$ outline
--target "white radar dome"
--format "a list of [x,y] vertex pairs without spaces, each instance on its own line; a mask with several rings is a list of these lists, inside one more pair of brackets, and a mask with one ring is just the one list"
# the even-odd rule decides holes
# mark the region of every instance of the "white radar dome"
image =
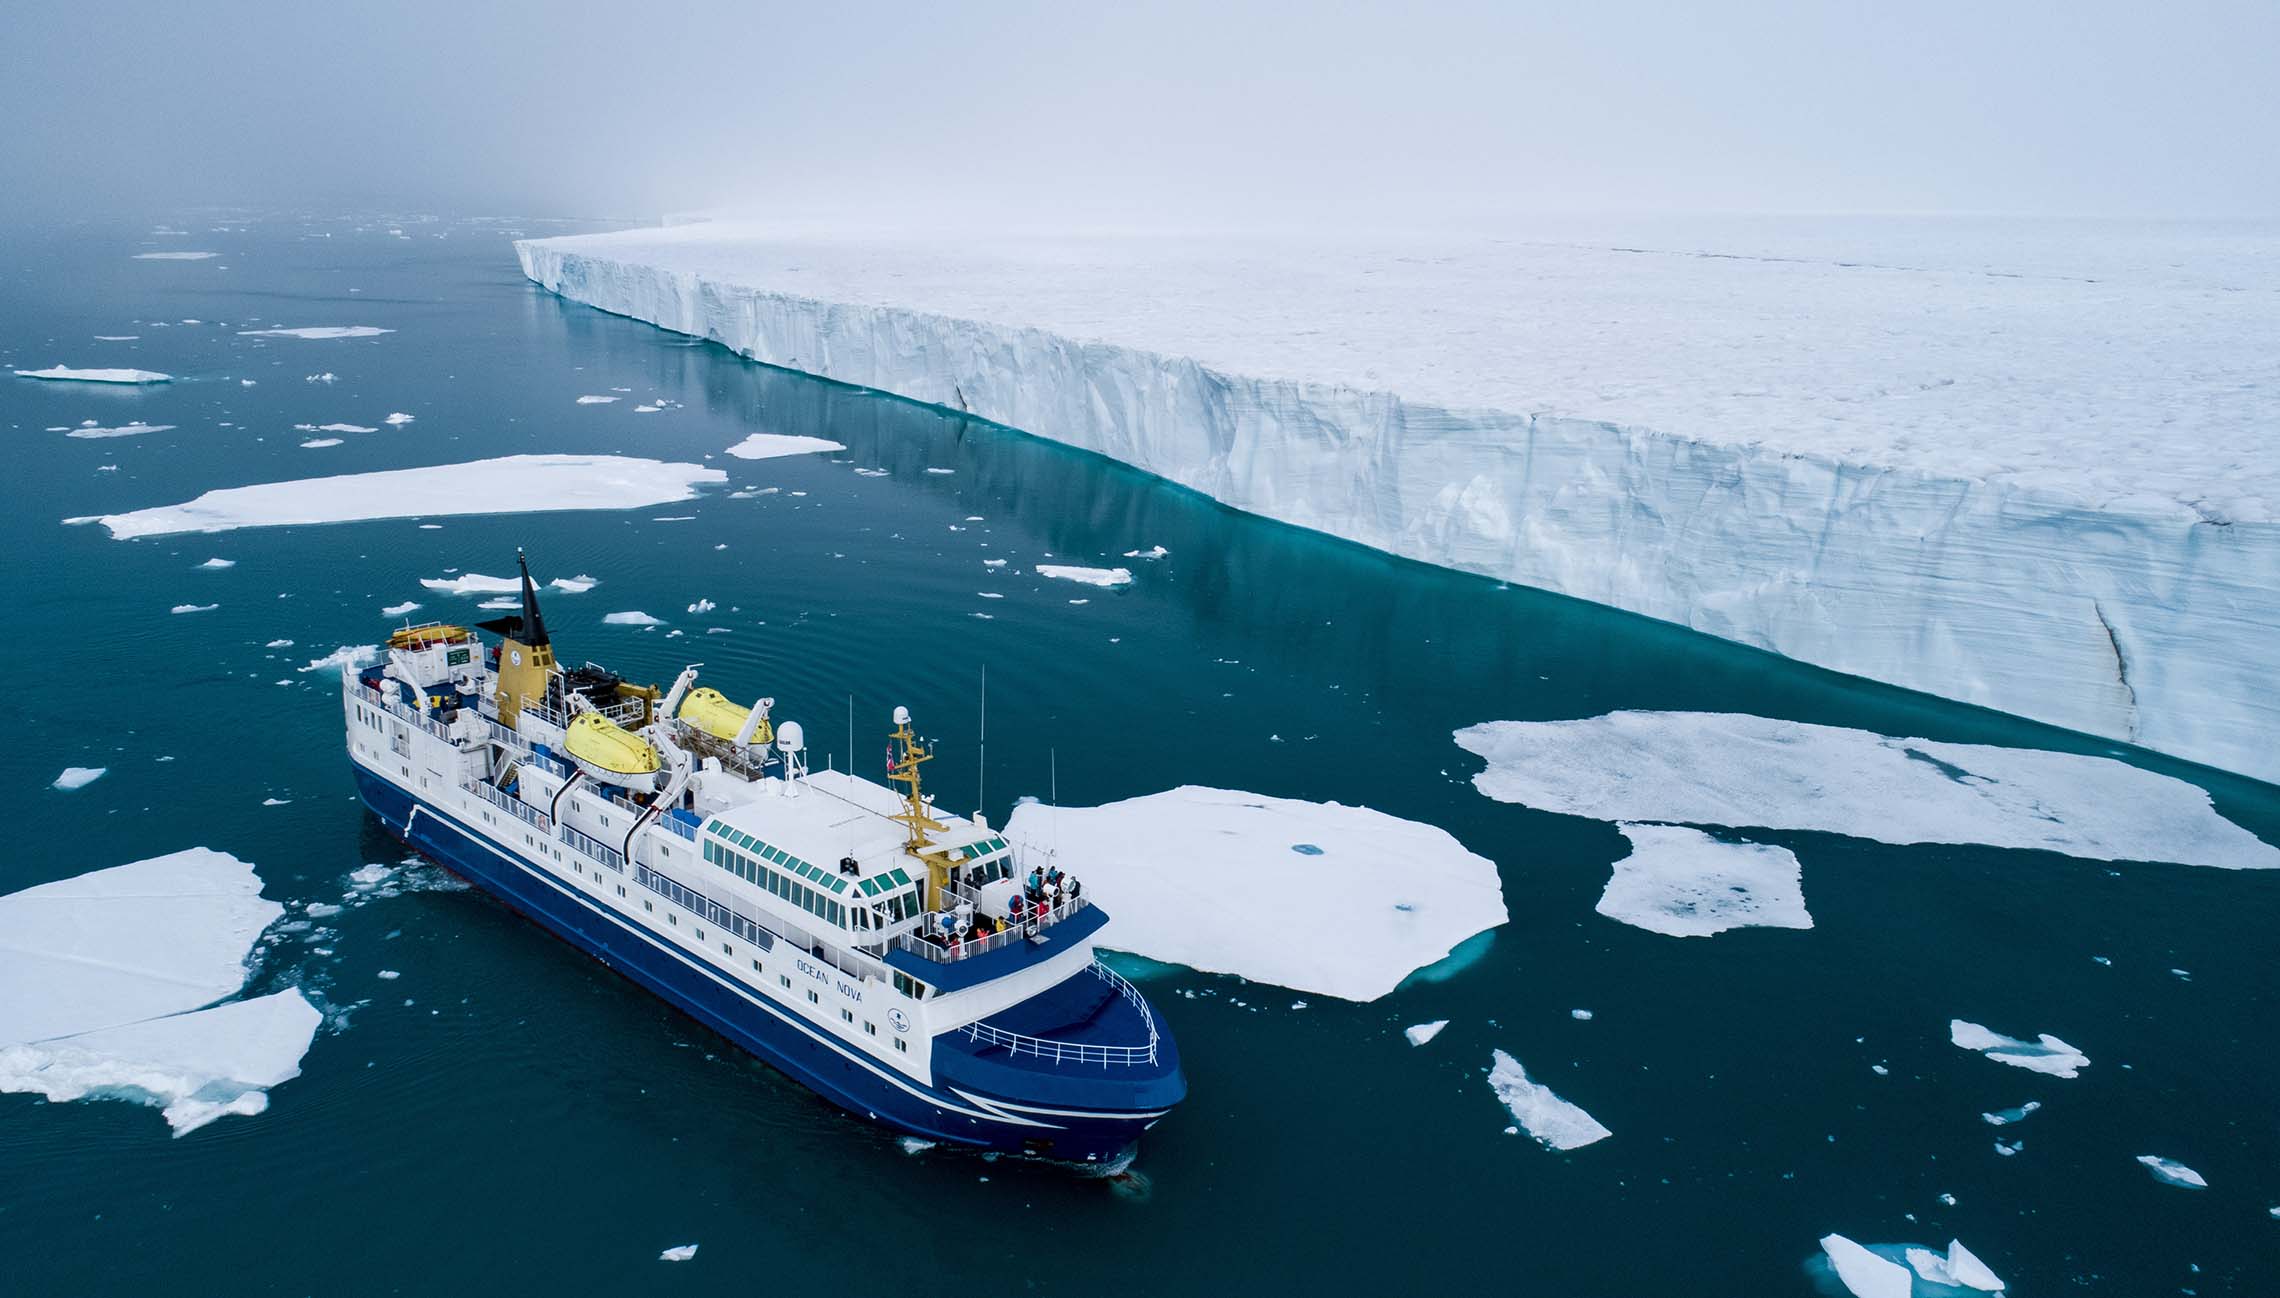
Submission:
[[786,753],[800,752],[804,747],[804,732],[797,721],[787,721],[777,728],[776,737],[777,748]]
[[906,706],[896,706],[893,711],[892,718],[894,723],[897,727],[910,725],[911,715]]

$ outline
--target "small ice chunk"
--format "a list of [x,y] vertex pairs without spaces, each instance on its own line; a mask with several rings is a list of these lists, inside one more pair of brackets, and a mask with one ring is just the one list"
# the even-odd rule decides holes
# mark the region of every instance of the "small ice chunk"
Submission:
[[323,372],[305,376],[305,382],[316,383],[332,383],[337,381],[337,375],[332,372]]
[[2005,1288],[2004,1283],[1989,1267],[1958,1240],[1951,1238],[1945,1265],[1948,1283],[1985,1292],[1998,1292]]
[[827,439],[801,435],[754,433],[727,449],[726,454],[739,459],[754,460],[813,453],[838,452],[846,450],[844,445]]
[[1004,559],[987,559],[982,561],[984,566],[988,568],[1001,568],[1005,567],[1008,561]]
[[392,426],[404,425],[414,421],[415,417],[411,414],[400,412],[393,412],[384,418],[384,424]]
[[379,431],[376,427],[358,425],[340,422],[335,422],[316,426],[315,431],[331,433],[345,433],[358,434]]
[[325,326],[239,330],[239,336],[263,336],[290,337],[309,340],[342,339],[372,337],[395,332],[391,329],[361,325],[357,326]]
[[1591,1021],[1594,1017],[1593,1012],[1587,1009],[1577,1008],[1570,1011],[1571,1018],[1580,1021]]
[[1833,1233],[1822,1238],[1820,1244],[1839,1282],[1856,1298],[1909,1298],[1914,1286],[1908,1267],[1879,1256],[1857,1243],[1839,1234]]
[[2024,1140],[2018,1140],[2006,1142],[1999,1138],[1993,1142],[1994,1151],[1997,1155],[2005,1157],[2012,1157],[2022,1152],[2024,1148]]
[[329,669],[354,670],[378,658],[379,648],[376,644],[355,646],[340,646],[330,653],[312,660],[306,665],[298,669],[303,674]]
[[693,1259],[699,1248],[698,1244],[691,1243],[672,1247],[662,1250],[658,1260],[672,1262],[683,1262]]
[[400,971],[389,969],[383,969],[377,972],[377,977],[383,980],[388,980],[392,981],[400,978]]
[[1546,1147],[1557,1150],[1570,1150],[1592,1144],[1613,1134],[1586,1111],[1530,1079],[1518,1061],[1500,1049],[1494,1051],[1489,1083],[1520,1126]]
[[149,384],[171,382],[172,376],[164,373],[130,368],[75,368],[58,365],[44,370],[15,370],[20,377],[54,381],[71,381],[118,384]]
[[95,781],[107,773],[107,767],[90,767],[72,766],[66,768],[53,782],[52,787],[59,790],[68,791],[79,789]]
[[[1087,896],[1098,896],[1117,916],[1107,941],[1120,950],[1211,972],[1231,973],[1289,989],[1366,1002],[1385,995],[1414,971],[1442,959],[1467,939],[1502,924],[1508,916],[1496,867],[1439,828],[1362,808],[1189,786],[1092,808],[1019,805],[1006,824],[1005,836],[1018,843],[1057,844],[1063,862],[1080,862]],[[1324,855],[1304,856],[1289,849],[1296,842],[1323,845]]]
[[1168,556],[1168,550],[1159,544],[1144,550],[1125,551],[1123,557],[1156,560]]
[[264,647],[272,649],[293,647],[295,643],[292,639],[274,639],[265,643]]
[[569,593],[583,593],[589,591],[598,583],[598,579],[588,575],[582,574],[571,578],[555,578],[548,583],[550,587]]
[[171,607],[170,612],[175,615],[193,614],[219,609],[219,604],[207,604],[203,605],[189,604],[180,604]]
[[1035,565],[1033,570],[1037,575],[1052,579],[1072,581],[1103,588],[1111,588],[1129,584],[1134,580],[1130,570],[1122,567],[1105,568],[1052,564]]
[[686,611],[691,614],[701,614],[711,612],[718,606],[708,598],[701,598],[687,607]]
[[79,439],[106,439],[141,435],[172,430],[175,425],[161,425],[138,422],[132,422],[112,427],[100,427],[89,423],[70,430],[65,435]]
[[327,918],[341,913],[342,907],[336,903],[318,902],[309,902],[304,907],[304,913],[312,918]]
[[663,620],[641,611],[620,611],[606,614],[602,621],[608,625],[617,625],[651,627],[664,625]]
[[216,557],[207,560],[196,566],[201,570],[218,570],[227,569],[235,566],[235,561]]
[[613,395],[581,395],[576,398],[576,403],[582,405],[608,404],[620,401],[620,397]]
[[929,466],[924,471],[930,475],[941,475],[945,476],[955,474],[956,470],[950,468]]
[[509,610],[518,609],[521,605],[519,598],[512,596],[506,596],[483,600],[476,606],[480,609],[489,610]]
[[2158,1181],[2183,1188],[2208,1189],[2208,1182],[2201,1174],[2180,1162],[2154,1155],[2141,1155],[2136,1158]]
[[1983,1121],[1990,1125],[1999,1126],[2013,1125],[2024,1120],[2042,1107],[2040,1101],[2029,1101],[2017,1107],[1982,1114]]
[[2073,1078],[2092,1062],[2076,1048],[2049,1034],[2040,1034],[2038,1042],[2030,1042],[2004,1036],[1976,1023],[1955,1019],[1950,1024],[1952,1043],[1958,1047],[1983,1053],[1988,1058],[2028,1070],[2063,1078]]
[[265,797],[261,805],[268,807],[290,805],[291,799],[281,799],[273,797]]
[[916,1155],[936,1147],[936,1142],[910,1136],[901,1137],[898,1143],[903,1152],[910,1155]]
[[409,601],[384,607],[381,612],[384,617],[393,618],[401,617],[421,608],[422,604],[416,601]]
[[321,449],[342,445],[342,439],[335,437],[306,439],[298,445],[304,449]]
[[117,540],[185,532],[217,532],[236,528],[365,521],[385,518],[643,507],[691,498],[697,484],[725,482],[726,473],[700,466],[609,455],[518,455],[465,463],[276,482],[210,491],[192,501],[111,515],[72,518],[71,523],[101,522]]
[[1648,931],[1679,937],[1709,936],[1732,928],[1756,926],[1802,929],[1813,927],[1801,890],[1799,861],[1789,850],[1778,846],[1721,842],[1698,830],[1666,825],[1624,824],[1617,827],[1631,843],[1632,853],[1615,863],[1613,874],[1596,908],[1600,914]]
[[194,261],[211,259],[219,257],[220,253],[212,251],[153,251],[133,254],[133,259],[159,261]]
[[1449,1021],[1444,1019],[1415,1024],[1404,1029],[1404,1035],[1412,1047],[1420,1047],[1430,1042],[1448,1025]]
[[520,594],[520,578],[497,577],[476,573],[467,573],[454,577],[444,578],[420,579],[420,584],[425,588],[439,592],[456,595],[485,594],[489,595]]

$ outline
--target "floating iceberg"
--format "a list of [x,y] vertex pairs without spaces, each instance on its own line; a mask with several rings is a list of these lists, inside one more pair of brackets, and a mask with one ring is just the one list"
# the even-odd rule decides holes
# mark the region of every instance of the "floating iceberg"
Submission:
[[2234,868],[2280,868],[2280,850],[2215,813],[2208,793],[2194,785],[2103,757],[1882,736],[1866,731],[1737,714],[1618,712],[1587,720],[1485,723],[1456,732],[1456,743],[1489,763],[1473,784],[1489,797],[1556,812],[1614,820],[1825,831],[1897,844],[1953,843],[2051,851],[2096,860],[2146,860]]
[[1526,1132],[1548,1148],[1564,1151],[1584,1147],[1613,1134],[1586,1111],[1530,1079],[1518,1061],[1501,1049],[1494,1051],[1489,1083],[1517,1122]]
[[1035,566],[1034,571],[1039,575],[1047,578],[1072,581],[1104,588],[1110,588],[1129,584],[1134,580],[1131,571],[1123,567],[1105,568],[1066,565],[1044,564]]
[[75,790],[90,784],[108,772],[106,767],[88,767],[72,766],[65,769],[53,782],[52,787],[65,791]]
[[547,584],[566,593],[583,593],[590,590],[598,583],[598,579],[583,574],[570,578],[554,578]]
[[81,369],[62,366],[57,366],[42,370],[15,370],[19,377],[58,381],[72,381],[119,384],[152,384],[172,381],[172,376],[164,373],[130,368],[105,368]]
[[1837,1280],[1856,1298],[1909,1298],[1914,1286],[1907,1267],[1879,1255],[1850,1239],[1833,1233],[1822,1238],[1819,1244]]
[[651,627],[664,625],[663,620],[641,611],[622,611],[606,614],[602,621],[607,625],[617,625]]
[[2005,1287],[2000,1278],[1958,1240],[1951,1239],[1947,1252],[1943,1254],[1919,1246],[1900,1246],[1909,1265],[1928,1284],[1956,1289],[1968,1289],[1986,1292],[1999,1292]]
[[1412,1047],[1420,1047],[1430,1043],[1448,1024],[1450,1020],[1435,1020],[1410,1026],[1404,1029],[1404,1036]]
[[420,584],[427,589],[455,595],[486,594],[520,594],[520,578],[495,577],[472,572],[449,578],[420,579]]
[[2062,1078],[2075,1078],[2091,1061],[2076,1048],[2049,1034],[2040,1034],[2038,1041],[2030,1042],[2004,1036],[1978,1024],[1958,1019],[1950,1021],[1951,1042],[1958,1047],[1982,1053],[1988,1058],[2028,1070]]
[[314,340],[370,337],[395,332],[391,329],[369,326],[322,326],[316,327],[278,328],[237,331],[241,336],[286,337]]
[[845,451],[844,445],[827,439],[801,435],[754,433],[727,449],[727,454],[741,459],[756,460],[809,453]]
[[1545,237],[1077,238],[813,235],[727,221],[516,243],[525,275],[570,299],[720,343],[752,359],[961,411],[1122,460],[1233,506],[1401,555],[1613,605],[1812,663],[2280,779],[2280,519],[2280,460],[2269,453],[2280,388],[2258,380],[2280,347],[2280,319],[2267,309],[2280,269],[2196,237],[2040,224],[1987,235],[1954,225],[1830,220],[1562,222]]
[[178,1137],[225,1115],[256,1115],[268,1107],[267,1089],[295,1077],[323,1017],[297,988],[270,995],[76,1035],[0,1047],[0,1090],[37,1093],[57,1103],[97,1095],[137,1099],[162,1106],[164,1118]]
[[408,601],[401,603],[384,607],[381,611],[382,616],[390,618],[402,617],[422,607],[418,601]]
[[1801,889],[1799,862],[1791,851],[1777,846],[1720,842],[1697,830],[1673,826],[1625,824],[1618,827],[1633,846],[1630,855],[1618,861],[1596,909],[1601,914],[1636,927],[1673,936],[1707,936],[1733,928],[1755,926],[1806,929],[1813,927]]
[[1034,852],[1055,851],[1113,917],[1103,944],[1153,959],[1355,1001],[1373,1001],[1472,937],[1508,919],[1496,867],[1435,827],[1362,808],[1191,786],[1089,809],[1021,803],[1006,824],[1006,835]]
[[90,423],[71,429],[65,434],[69,437],[83,439],[103,439],[143,435],[157,432],[170,431],[177,426],[134,422],[111,427],[99,427]]
[[210,491],[192,501],[119,514],[67,519],[72,523],[101,522],[117,540],[185,532],[217,532],[236,528],[350,522],[392,518],[644,507],[692,498],[697,485],[725,482],[725,472],[691,464],[606,455],[519,455],[465,463],[269,483]]
[[2137,1159],[2158,1181],[2183,1188],[2208,1189],[2208,1181],[2194,1169],[2173,1160],[2153,1155],[2140,1155]]

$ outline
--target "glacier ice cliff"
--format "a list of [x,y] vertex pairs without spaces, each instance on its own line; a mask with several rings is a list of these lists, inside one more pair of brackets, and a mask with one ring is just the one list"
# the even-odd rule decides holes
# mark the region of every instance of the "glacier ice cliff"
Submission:
[[2115,238],[2086,251],[1899,245],[1922,265],[1865,264],[1794,236],[1748,235],[1749,255],[1555,244],[1459,248],[1439,258],[1136,242],[1119,248],[890,243],[734,225],[696,225],[516,243],[524,274],[564,298],[722,344],[752,359],[957,410],[1125,462],[1243,510],[1415,559],[1610,605],[1829,668],[2118,740],[2272,781],[2280,774],[2280,361],[2280,282],[2254,256],[2202,272]]

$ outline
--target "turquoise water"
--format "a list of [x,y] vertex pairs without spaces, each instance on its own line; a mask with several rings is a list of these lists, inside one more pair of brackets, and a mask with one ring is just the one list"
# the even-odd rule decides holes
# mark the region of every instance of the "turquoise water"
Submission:
[[[732,696],[769,692],[831,760],[875,756],[887,709],[906,703],[943,742],[932,785],[951,807],[976,798],[976,690],[989,668],[988,812],[1048,788],[1081,805],[1193,783],[1357,804],[1440,825],[1499,864],[1513,920],[1440,976],[1359,1007],[1164,967],[1146,980],[1178,1033],[1194,1092],[1119,1181],[941,1151],[907,1154],[473,891],[416,892],[338,916],[328,956],[289,940],[264,957],[255,988],[301,984],[350,1012],[257,1118],[229,1118],[177,1140],[148,1108],[0,1095],[0,1291],[41,1293],[830,1292],[1348,1292],[1441,1288],[1552,1295],[1811,1294],[1817,1238],[1969,1244],[2020,1292],[2268,1294],[2280,1283],[2280,1057],[2273,1047],[2280,875],[2086,862],[2055,855],[1753,832],[1798,854],[1816,928],[1673,940],[1606,921],[1592,907],[1625,843],[1612,826],[1488,801],[1450,731],[1473,723],[1657,707],[1747,712],[1941,739],[2108,753],[2206,786],[2226,816],[2280,842],[2280,790],[1808,668],[1628,615],[1414,565],[1236,514],[1108,462],[942,412],[749,364],[724,351],[551,299],[518,276],[502,223],[266,218],[159,240],[143,226],[8,231],[0,283],[0,359],[10,368],[133,364],[181,378],[147,392],[11,380],[0,388],[8,589],[0,651],[17,725],[0,776],[25,809],[0,871],[6,890],[201,843],[252,860],[279,901],[339,901],[349,870],[402,855],[359,811],[342,758],[339,704],[309,659],[384,634],[381,606],[421,599],[425,616],[475,613],[416,584],[454,569],[504,574],[522,545],[543,576],[596,575],[597,589],[546,604],[561,651],[663,681],[692,658]],[[180,501],[217,486],[549,450],[708,460],[760,495],[616,512],[384,522],[119,541],[61,518]],[[1495,1047],[1608,1125],[1613,1139],[1562,1155],[1515,1136],[1483,1077]],[[2065,1037],[2095,1062],[2071,1082],[1999,1066],[1947,1044],[1950,1017]],[[1132,563],[1141,578],[1122,594],[1003,574],[1045,558]],[[848,454],[739,463],[721,451],[755,430],[831,436]],[[393,328],[369,340],[246,339],[253,323]],[[376,424],[396,410],[416,420],[310,451],[293,424]],[[172,431],[90,442],[43,430],[84,421],[176,424]],[[2154,1152],[2192,1165],[2211,1190],[2159,1186],[2133,1159]],[[2042,1100],[2005,1158],[1979,1113]],[[637,608],[690,633],[603,626],[604,613]],[[72,794],[48,787],[66,764],[111,768]],[[131,261],[150,247],[220,250],[209,262]],[[1409,1048],[1402,1026],[1452,1019],[1429,1048]],[[661,1265],[658,1250],[692,1241],[697,1260]]]

